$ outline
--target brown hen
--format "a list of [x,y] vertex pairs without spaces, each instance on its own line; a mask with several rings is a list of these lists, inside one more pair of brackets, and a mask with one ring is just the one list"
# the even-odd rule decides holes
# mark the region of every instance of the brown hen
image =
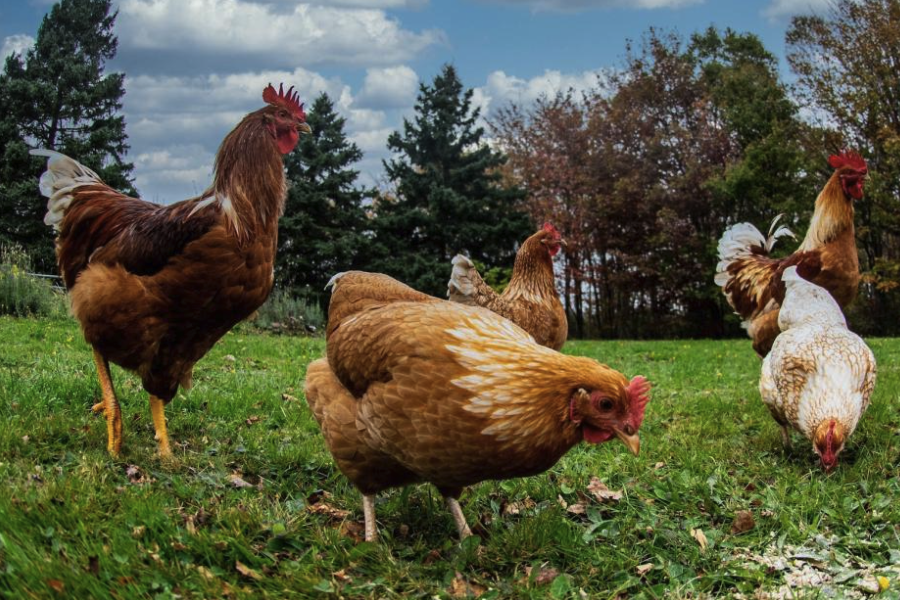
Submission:
[[453,268],[448,287],[448,296],[451,301],[474,306],[482,306],[509,319],[532,335],[539,344],[557,350],[561,349],[567,338],[568,326],[565,312],[556,289],[552,258],[567,244],[553,225],[547,222],[540,230],[525,240],[517,253],[510,282],[502,294],[498,294],[483,280],[471,260],[459,254],[452,261]]
[[273,264],[277,240],[277,222],[283,210],[286,188],[282,157],[296,146],[300,132],[309,132],[302,106],[293,92],[269,86],[262,93],[267,106],[247,115],[225,138],[216,156],[214,182],[200,197],[165,206],[122,195],[103,183],[95,173],[67,156],[48,150],[36,150],[31,153],[49,157],[47,171],[41,176],[40,191],[50,198],[45,222],[58,230],[57,249],[59,268],[71,296],[72,310],[92,348],[104,398],[93,409],[106,414],[109,452],[116,456],[121,448],[122,417],[109,372],[110,361],[138,374],[149,398],[161,458],[171,458],[163,407],[175,396],[178,386],[191,387],[193,365],[236,323],[246,318],[264,302],[273,286]]
[[552,466],[578,442],[600,443],[619,437],[636,455],[639,449],[638,433],[648,398],[649,384],[640,376],[629,381],[619,372],[588,358],[567,356],[539,345],[520,327],[488,310],[440,300],[419,293],[387,276],[349,271],[336,277],[329,312],[327,358],[314,361],[307,370],[305,394],[338,467],[364,495],[365,539],[375,539],[374,495],[385,489],[420,482],[434,483],[447,502],[461,537],[471,534],[457,500],[464,487],[489,479],[501,479],[539,474]]

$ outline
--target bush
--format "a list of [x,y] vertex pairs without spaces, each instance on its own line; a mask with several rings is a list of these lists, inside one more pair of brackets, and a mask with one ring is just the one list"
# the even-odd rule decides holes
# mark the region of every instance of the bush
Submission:
[[256,326],[266,330],[278,333],[295,334],[314,334],[322,331],[326,321],[326,316],[318,304],[302,296],[285,289],[276,289],[258,311],[255,321]]
[[51,280],[31,276],[32,262],[27,252],[20,245],[0,246],[0,315],[10,315],[20,317],[40,316],[47,317],[61,317],[67,315],[67,303],[64,294],[54,289]]

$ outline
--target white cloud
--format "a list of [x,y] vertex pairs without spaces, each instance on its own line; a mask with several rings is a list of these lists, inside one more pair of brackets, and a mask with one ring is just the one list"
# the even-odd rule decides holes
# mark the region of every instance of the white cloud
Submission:
[[668,8],[673,9],[680,8],[691,5],[703,3],[705,0],[481,0],[481,1],[525,7],[535,11],[572,12],[594,9],[627,8],[652,9]]
[[527,80],[509,75],[502,71],[495,71],[489,74],[485,85],[475,89],[473,96],[473,104],[481,108],[482,116],[489,117],[491,112],[511,103],[528,106],[543,96],[552,97],[558,92],[572,89],[577,93],[596,88],[601,76],[601,71],[586,71],[579,73],[564,73],[554,70],[546,70],[543,74]]
[[117,28],[122,54],[135,53],[145,60],[148,54],[168,65],[197,68],[198,61],[212,62],[221,67],[234,70],[236,65],[265,64],[271,68],[291,68],[298,64],[350,64],[356,66],[394,64],[405,61],[433,44],[443,41],[445,35],[436,29],[416,33],[403,29],[398,21],[387,16],[383,10],[340,8],[302,3],[295,4],[280,13],[273,5],[237,0],[121,0]]
[[773,20],[789,17],[800,14],[809,14],[825,11],[831,4],[831,0],[771,0],[770,4],[762,11],[763,15]]
[[362,89],[357,100],[360,105],[377,108],[405,108],[410,106],[414,103],[419,84],[418,75],[408,65],[384,68],[372,68],[368,69]]
[[[408,8],[417,9],[422,8],[428,4],[428,0],[312,0],[311,4],[318,4],[328,6],[337,6],[353,8],[386,9]],[[297,0],[248,0],[248,1],[266,4],[276,4],[278,3],[295,4]]]
[[5,37],[3,41],[2,47],[0,47],[0,60],[5,60],[8,55],[15,53],[22,54],[34,45],[35,39],[28,35],[22,34],[18,34],[6,37]]
[[292,71],[268,71],[222,75],[186,76],[145,75],[126,77],[126,93],[123,104],[131,148],[130,158],[135,164],[135,182],[144,199],[163,202],[176,201],[201,193],[211,183],[213,159],[221,140],[248,113],[262,106],[261,92],[268,83],[294,85],[307,106],[323,91],[334,101],[336,112],[347,118],[346,133],[367,155],[364,161],[368,185],[377,176],[387,137],[392,130],[385,111],[356,107],[352,89],[338,78],[328,78],[299,67]]

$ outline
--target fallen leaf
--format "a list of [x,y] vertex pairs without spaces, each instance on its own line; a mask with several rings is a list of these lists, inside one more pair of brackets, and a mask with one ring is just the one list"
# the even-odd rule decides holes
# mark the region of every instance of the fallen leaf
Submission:
[[211,581],[215,579],[215,575],[207,568],[203,566],[197,566],[197,571],[202,577],[208,581]]
[[656,462],[653,468],[657,470],[662,468],[666,466],[666,463],[664,462]]
[[408,536],[410,529],[408,525],[406,524],[401,524],[399,527],[398,532],[398,536],[404,538]]
[[288,402],[295,402],[299,399],[287,393],[283,393],[281,397],[283,401]]
[[343,521],[340,531],[342,535],[351,539],[356,543],[360,543],[364,541],[365,531],[364,525],[354,521]]
[[261,417],[257,415],[252,415],[244,421],[248,425],[252,425],[260,421]]
[[352,577],[346,574],[345,570],[342,569],[332,574],[334,577],[342,581],[348,582],[352,581]]
[[557,501],[560,505],[560,506],[565,509],[569,506],[568,505],[567,501],[561,496],[563,495],[558,495]]
[[636,571],[639,576],[642,576],[654,568],[655,565],[652,563],[646,563],[636,567]]
[[28,443],[30,439],[29,435],[25,435],[21,437],[22,441],[22,442],[27,444]]
[[708,546],[708,541],[704,533],[701,529],[691,529],[690,534],[699,544],[702,550],[706,550]]
[[566,509],[568,513],[577,514],[583,514],[586,512],[586,508],[585,504],[581,502],[577,502],[569,505]]
[[144,534],[146,530],[146,527],[142,525],[133,528],[131,534],[133,538],[141,538]]
[[244,480],[241,476],[236,473],[232,473],[228,478],[231,485],[235,488],[241,489],[244,488],[250,488],[254,487],[253,485]]
[[223,360],[226,362],[232,363],[236,362],[236,357],[232,355],[228,354],[223,357]]
[[731,534],[740,534],[752,530],[755,526],[755,522],[751,511],[745,510],[736,512],[731,528]]
[[63,593],[65,587],[63,582],[59,580],[55,579],[50,579],[46,582],[52,589],[58,593]]
[[255,580],[261,580],[263,576],[253,569],[248,567],[239,561],[236,561],[235,567],[238,573],[247,578]]
[[433,548],[426,556],[423,560],[423,564],[427,566],[441,559],[441,555],[439,551]]
[[306,499],[308,505],[316,504],[322,500],[326,500],[332,497],[331,493],[325,490],[320,490],[313,491]]
[[346,518],[350,513],[350,511],[336,508],[324,502],[320,502],[315,504],[306,506],[308,511],[314,514],[326,515],[330,520],[340,520]]
[[598,477],[592,477],[587,489],[594,497],[599,502],[611,501],[616,502],[622,499],[623,495],[621,491],[611,491]]
[[552,567],[542,567],[534,579],[534,584],[538,586],[548,584],[550,583],[559,576],[559,571]]
[[453,598],[466,598],[471,596],[477,598],[481,596],[487,589],[483,586],[469,582],[463,577],[461,573],[457,572],[455,577],[447,591]]
[[859,590],[869,594],[878,594],[881,590],[880,583],[876,577],[871,575],[865,577],[860,579],[856,586]]
[[135,485],[142,485],[148,483],[152,483],[153,479],[145,475],[137,465],[128,465],[126,469],[126,475],[131,483]]

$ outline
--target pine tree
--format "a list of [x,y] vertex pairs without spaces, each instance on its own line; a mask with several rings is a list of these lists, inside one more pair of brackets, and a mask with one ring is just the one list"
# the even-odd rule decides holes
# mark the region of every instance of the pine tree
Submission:
[[48,271],[55,270],[52,233],[43,223],[46,201],[38,194],[37,181],[45,161],[28,156],[28,148],[37,147],[59,150],[97,171],[107,183],[128,193],[135,193],[128,178],[133,165],[122,161],[127,148],[124,120],[120,114],[124,75],[117,73],[104,75],[105,63],[115,55],[118,41],[112,31],[117,12],[111,12],[111,0],[60,0],[44,18],[37,33],[35,45],[23,56],[8,56],[0,81],[0,242],[14,242],[23,246],[35,257],[36,268]]
[[375,260],[375,269],[392,275],[419,290],[442,297],[446,293],[451,257],[460,252],[490,266],[512,264],[517,243],[531,233],[531,225],[519,206],[524,194],[519,188],[501,188],[499,168],[507,159],[483,142],[484,129],[476,126],[480,111],[471,109],[472,89],[464,90],[454,68],[446,64],[431,86],[421,84],[414,121],[404,120],[403,133],[395,132],[388,138],[388,148],[401,156],[385,162],[386,173],[396,187],[396,198],[382,198],[376,208],[375,231],[381,257]]
[[356,187],[358,172],[349,167],[362,158],[362,151],[343,133],[346,120],[335,112],[333,102],[324,92],[314,102],[306,117],[313,134],[301,138],[296,150],[284,159],[290,186],[285,213],[279,223],[279,246],[276,265],[276,278],[278,285],[298,291],[322,304],[328,301],[323,287],[334,273],[350,269],[362,268],[370,238],[366,235],[367,219],[363,200],[374,196],[375,190]]

